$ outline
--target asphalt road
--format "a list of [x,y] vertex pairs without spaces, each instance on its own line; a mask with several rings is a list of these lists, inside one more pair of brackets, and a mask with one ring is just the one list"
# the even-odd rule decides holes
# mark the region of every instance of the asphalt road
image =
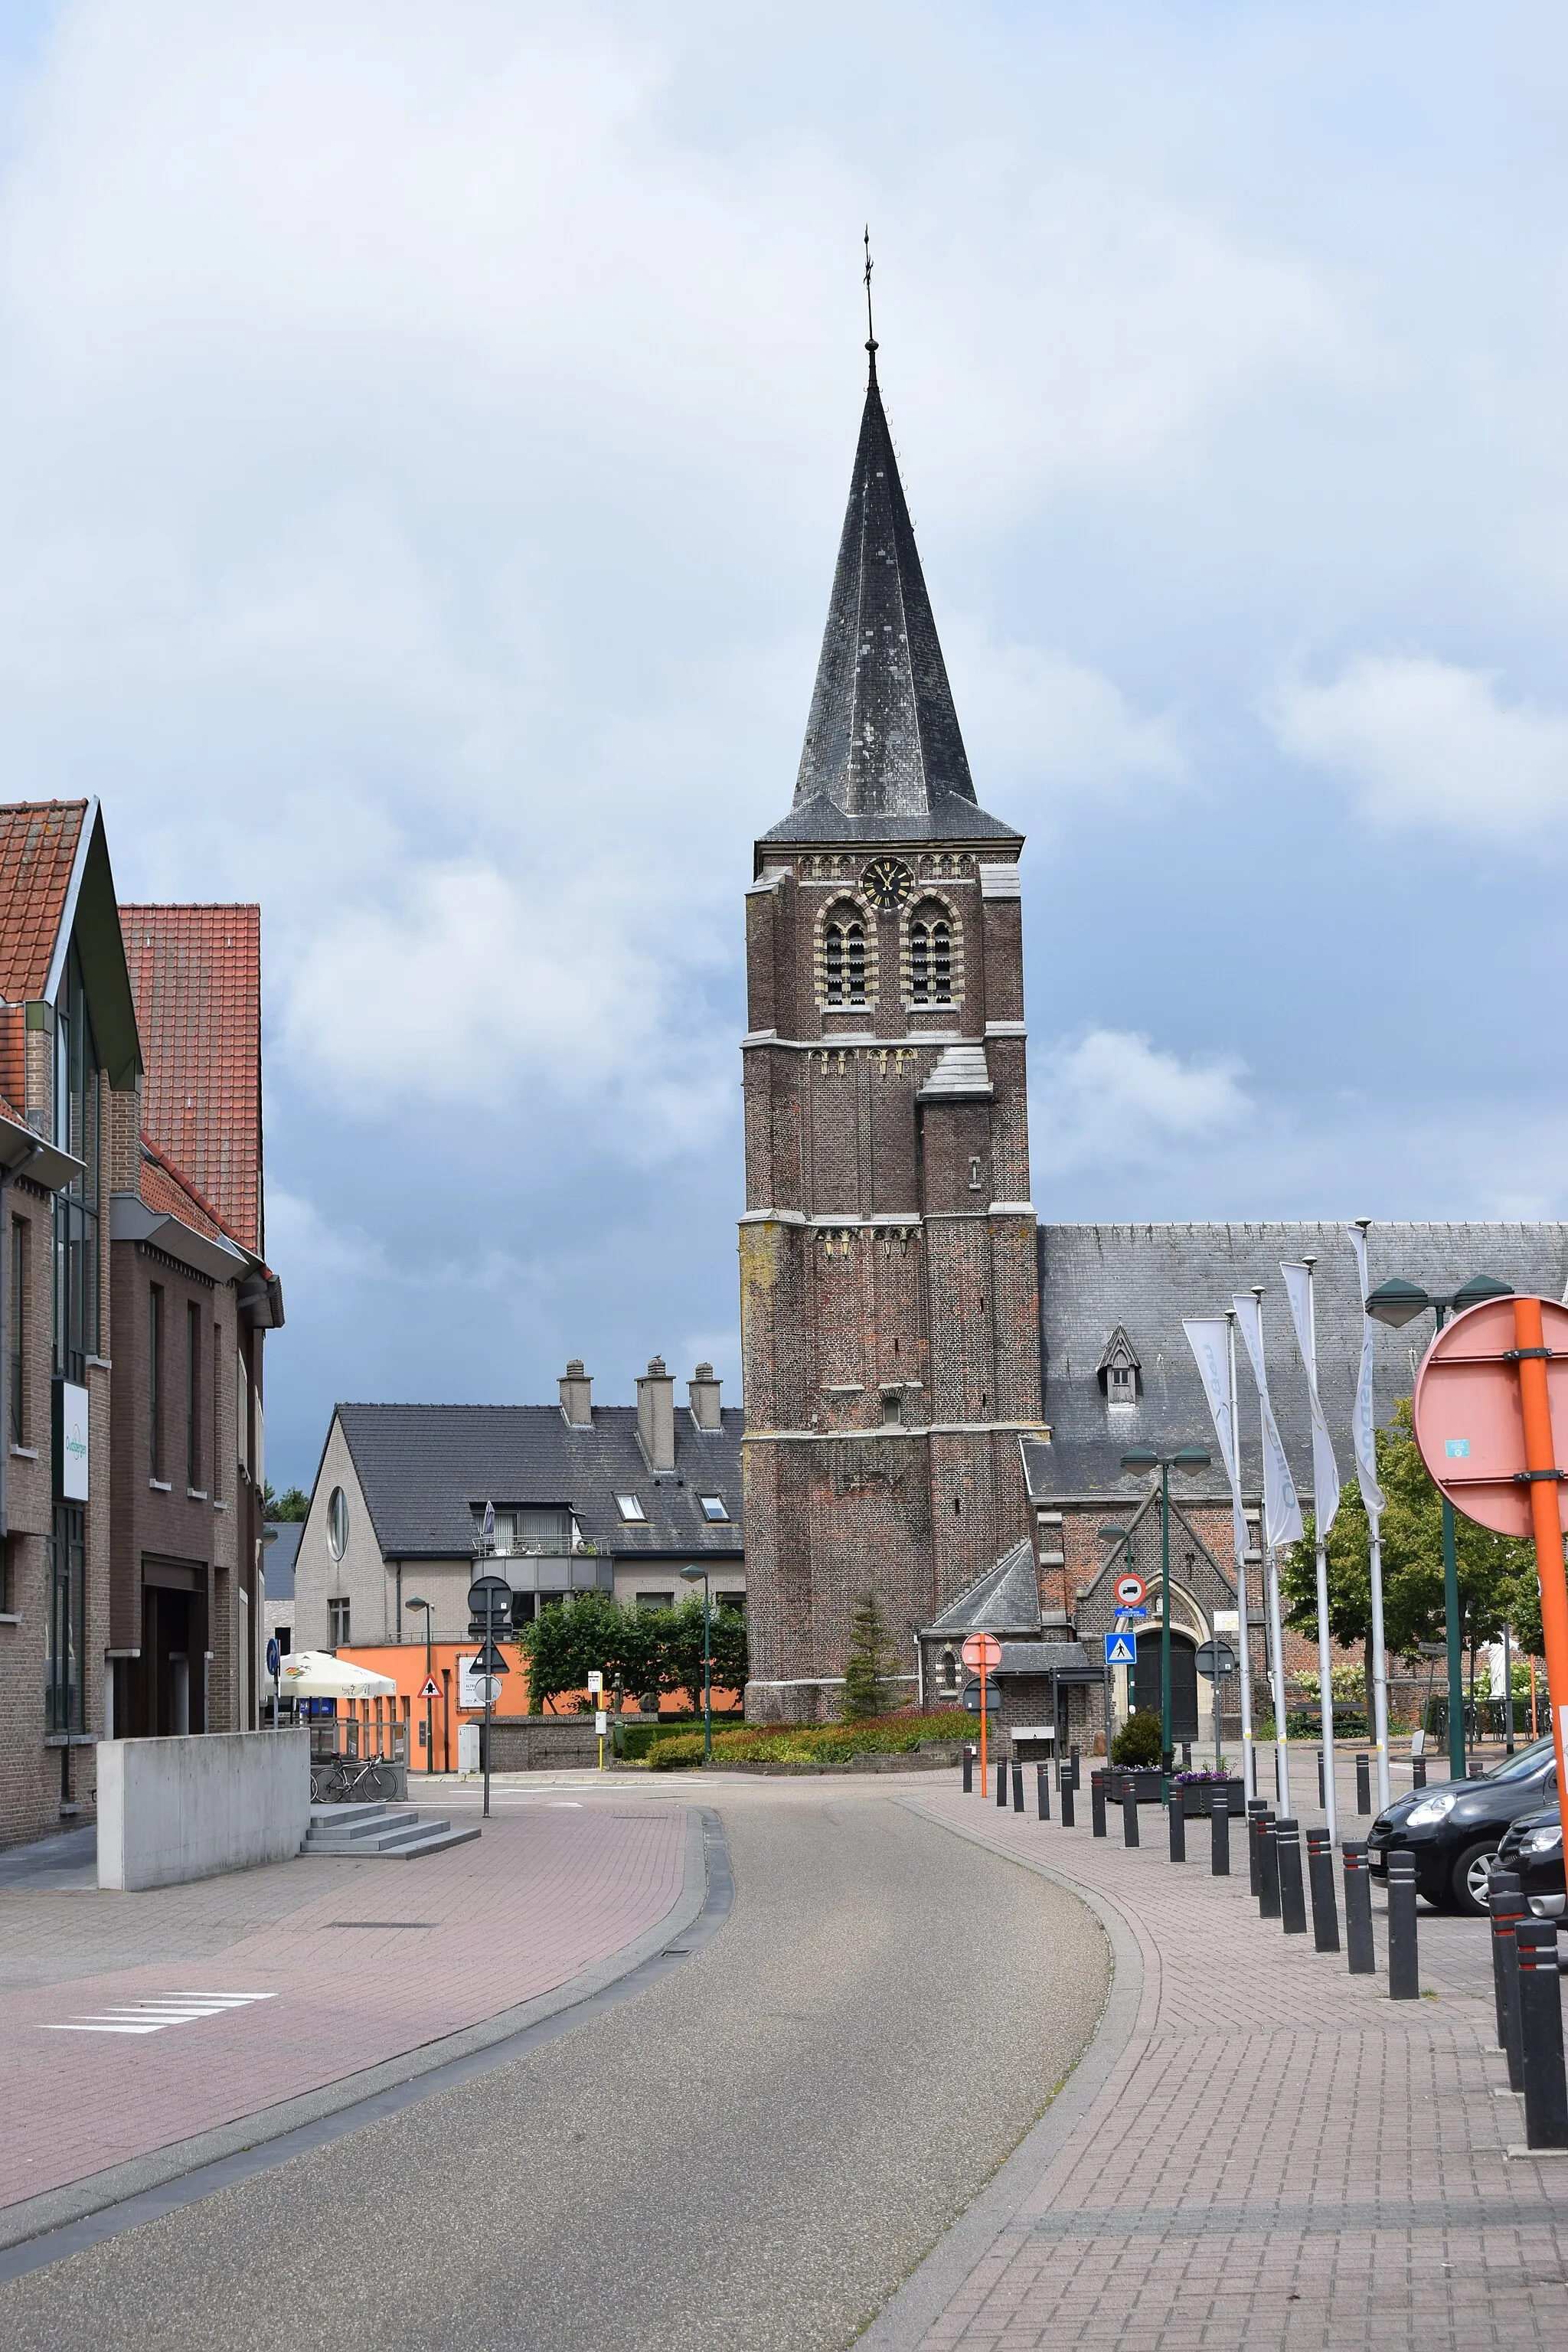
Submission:
[[719,1797],[737,1886],[729,1925],[671,1979],[524,2058],[158,2221],[0,2288],[0,2341],[12,2352],[128,2352],[176,2346],[249,2352],[259,2338],[340,2352],[526,2347],[602,2352],[623,2341],[644,2352],[811,2352],[848,2343],[1037,2118],[1092,2032],[1108,1985],[1109,1953],[1097,1922],[1065,1892],[910,1815],[883,1794],[793,1781]]

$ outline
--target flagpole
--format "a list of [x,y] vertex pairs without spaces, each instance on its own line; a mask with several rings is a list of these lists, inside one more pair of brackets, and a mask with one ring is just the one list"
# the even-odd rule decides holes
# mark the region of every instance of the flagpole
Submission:
[[[1384,1633],[1383,1568],[1381,1544],[1381,1511],[1365,1491],[1368,1482],[1367,1468],[1375,1466],[1375,1423],[1362,1433],[1358,1419],[1358,1434],[1373,1452],[1372,1465],[1358,1463],[1369,1530],[1369,1569],[1373,1694],[1373,1716],[1379,1811],[1385,1811],[1391,1801],[1386,1656]],[[1362,1281],[1363,1310],[1363,1337],[1371,1328],[1364,1318],[1366,1277],[1365,1247],[1370,1218],[1354,1221],[1360,1238],[1358,1266]]]
[[[1266,1509],[1264,1516],[1264,1560],[1266,1607],[1268,1618],[1268,1635],[1272,1652],[1271,1685],[1275,1719],[1276,1777],[1279,1811],[1281,1817],[1291,1818],[1280,1612],[1276,1546],[1268,1534]],[[1267,1458],[1268,1444],[1268,1419],[1267,1396],[1260,1388],[1260,1442]],[[1253,1296],[1257,1302],[1259,1341],[1261,1349],[1263,1285],[1253,1286]]]
[[1239,1502],[1240,1482],[1239,1433],[1235,1314],[1233,1309],[1226,1314],[1228,1380],[1232,1430],[1237,1459],[1237,1486],[1233,1492],[1233,1538],[1239,1616],[1239,1663],[1243,1759],[1244,1800],[1254,1800],[1257,1795],[1257,1783],[1252,1699],[1249,1611],[1246,1565],[1246,1520]]
[[[1315,1572],[1320,1671],[1320,1697],[1324,1763],[1324,1811],[1331,1845],[1338,1844],[1337,1805],[1334,1775],[1334,1738],[1326,1542],[1323,1517],[1324,1496],[1314,1495]],[[1316,1391],[1317,1371],[1315,1311],[1314,1257],[1307,1255],[1302,1259],[1307,1270],[1308,1360],[1311,1388]]]

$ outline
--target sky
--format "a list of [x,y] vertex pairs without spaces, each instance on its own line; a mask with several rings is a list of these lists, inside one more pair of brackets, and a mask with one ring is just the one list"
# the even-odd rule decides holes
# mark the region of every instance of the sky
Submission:
[[268,1474],[310,1484],[335,1398],[541,1402],[572,1354],[617,1402],[655,1350],[682,1377],[710,1358],[736,1402],[742,901],[754,837],[789,808],[863,396],[862,226],[872,229],[880,378],[982,805],[1023,828],[1035,1206],[1045,1220],[1568,1215],[1568,19],[1552,5],[528,5],[525,0],[10,0],[0,15],[0,778],[5,799],[100,794],[124,898],[258,898],[263,911],[268,1244],[289,1317],[268,1350]]

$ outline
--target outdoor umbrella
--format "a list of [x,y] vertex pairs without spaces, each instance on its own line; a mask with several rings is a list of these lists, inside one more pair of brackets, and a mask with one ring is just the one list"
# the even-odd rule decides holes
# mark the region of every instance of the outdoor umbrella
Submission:
[[359,1699],[395,1695],[396,1685],[391,1678],[362,1667],[326,1652],[306,1651],[289,1654],[281,1660],[279,1680],[281,1692],[297,1698]]

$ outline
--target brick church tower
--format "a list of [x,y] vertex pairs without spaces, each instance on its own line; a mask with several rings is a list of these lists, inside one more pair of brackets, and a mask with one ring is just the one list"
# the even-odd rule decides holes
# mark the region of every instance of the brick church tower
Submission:
[[855,1602],[875,1593],[896,1645],[905,1702],[914,1699],[917,1631],[1031,1528],[1019,1438],[1042,1427],[1036,1223],[1029,1193],[1018,834],[978,807],[878,386],[873,339],[864,415],[793,811],[758,842],[747,902],[748,1034],[744,1043],[746,1210],[741,1223],[742,1329],[747,1422],[743,1450],[752,1718],[806,1721],[836,1712]]

